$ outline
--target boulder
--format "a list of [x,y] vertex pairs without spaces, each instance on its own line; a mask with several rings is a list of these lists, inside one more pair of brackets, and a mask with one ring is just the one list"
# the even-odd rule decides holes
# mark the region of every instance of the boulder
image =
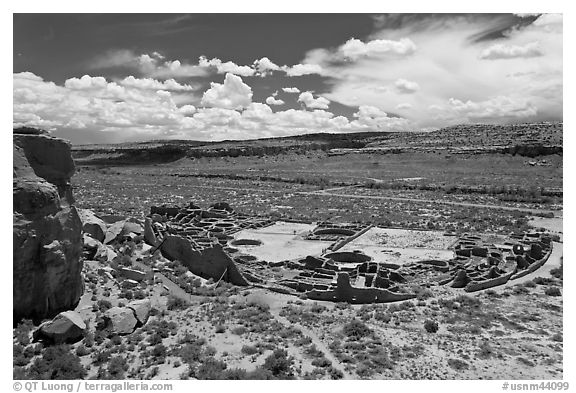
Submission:
[[86,329],[86,325],[81,316],[76,311],[68,311],[58,314],[53,320],[43,323],[34,333],[34,339],[36,340],[40,339],[48,341],[53,344],[72,343],[76,342],[83,338]]
[[100,242],[104,242],[106,232],[107,230],[105,222],[94,214],[91,210],[85,209],[78,209],[79,215],[82,222],[82,229],[84,233],[89,234],[93,238]]
[[152,227],[152,223],[151,219],[147,217],[145,220],[144,225],[144,236],[145,242],[149,244],[149,245],[156,246],[158,245],[158,241],[156,237]]
[[86,233],[84,233],[83,236],[83,247],[84,251],[83,254],[86,260],[93,260],[96,254],[102,245],[101,241],[96,240]]
[[118,236],[120,236],[123,230],[125,222],[127,222],[125,220],[121,220],[114,223],[107,228],[104,241],[105,244],[108,244],[117,239]]
[[147,277],[147,273],[139,270],[122,267],[118,269],[119,273],[124,277],[128,279],[133,280],[137,282],[145,280]]
[[101,245],[96,254],[95,257],[100,261],[111,263],[117,256],[118,255],[111,246],[105,245]]
[[104,317],[106,324],[106,328],[113,334],[123,335],[132,333],[134,330],[138,321],[137,320],[132,309],[125,307],[112,307],[105,312]]
[[151,303],[150,299],[142,299],[131,302],[126,306],[131,309],[132,309],[137,320],[139,325],[143,325],[147,322],[151,309]]

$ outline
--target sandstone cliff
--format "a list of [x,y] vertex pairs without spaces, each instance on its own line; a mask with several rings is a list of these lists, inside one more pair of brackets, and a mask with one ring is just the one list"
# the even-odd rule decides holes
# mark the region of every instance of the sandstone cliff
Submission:
[[80,257],[82,250],[82,223],[73,202],[70,181],[75,169],[71,155],[69,143],[41,132],[33,133],[27,131],[14,130],[13,141],[13,313],[15,321],[23,317],[38,319],[54,316],[59,312],[74,307],[83,292],[82,263]]

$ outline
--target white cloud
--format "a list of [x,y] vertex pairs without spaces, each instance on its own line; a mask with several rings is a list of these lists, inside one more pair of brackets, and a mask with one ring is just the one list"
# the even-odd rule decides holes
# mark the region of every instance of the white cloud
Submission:
[[303,103],[307,108],[318,109],[328,109],[330,101],[323,97],[314,98],[312,92],[307,91],[300,94],[297,101]]
[[397,111],[398,110],[407,110],[412,108],[412,105],[409,103],[401,103],[396,106]]
[[132,87],[142,89],[167,90],[180,91],[189,91],[196,90],[196,88],[188,84],[181,84],[177,82],[173,79],[169,79],[162,82],[154,79],[148,78],[143,78],[139,79],[132,76],[128,76],[118,82],[121,85],[127,87]]
[[272,71],[277,71],[281,70],[281,67],[274,63],[269,59],[267,57],[263,57],[263,58],[254,61],[254,66],[255,68],[262,77],[269,75]]
[[207,68],[212,67],[216,68],[217,72],[220,74],[228,73],[243,76],[251,76],[255,74],[255,70],[248,66],[240,66],[233,62],[229,61],[223,63],[220,59],[216,58],[209,60],[206,57],[202,56],[199,59],[199,66]]
[[408,122],[404,119],[388,117],[385,112],[374,108],[361,107],[353,121],[325,110],[292,110],[274,112],[267,104],[251,102],[251,89],[237,76],[228,73],[223,84],[213,84],[204,97],[204,101],[210,101],[213,107],[198,107],[190,104],[176,105],[177,92],[143,87],[154,86],[156,82],[134,82],[123,85],[112,82],[89,76],[68,82],[68,87],[57,85],[31,73],[20,73],[13,76],[14,126],[24,125],[72,131],[82,129],[94,133],[109,133],[108,138],[120,141],[129,139],[188,138],[202,140],[240,139],[292,135],[314,132],[344,132],[407,129]]
[[404,94],[410,94],[414,93],[420,89],[419,85],[415,82],[406,80],[401,78],[402,79],[398,79],[395,83],[395,86],[399,93]]
[[252,101],[252,95],[253,95],[251,87],[244,83],[240,77],[229,73],[227,73],[223,84],[215,83],[211,83],[211,88],[204,93],[201,103],[205,106],[228,109],[239,109],[247,107]]
[[298,88],[294,87],[285,87],[287,88],[282,88],[283,91],[287,93],[300,93],[300,90]]
[[412,127],[413,127],[407,119],[398,117],[389,117],[387,113],[376,107],[365,105],[359,107],[359,110],[353,115],[358,119],[350,122],[350,127],[355,130],[374,131],[407,131]]
[[487,100],[479,102],[475,102],[468,100],[464,102],[458,99],[452,98],[448,99],[449,109],[453,110],[459,114],[471,120],[482,119],[504,118],[515,117],[520,118],[533,116],[537,114],[537,109],[528,100],[521,98],[515,98],[502,96],[498,96]]
[[92,77],[88,75],[85,75],[80,78],[70,78],[65,81],[65,87],[71,89],[83,90],[84,89],[102,89],[107,87],[108,83],[105,78],[101,77]]
[[358,39],[352,38],[338,48],[337,54],[341,55],[345,58],[355,61],[363,57],[376,57],[389,55],[400,56],[410,55],[416,51],[416,45],[409,38],[403,38],[397,41],[393,40],[379,39],[369,41],[365,43]]
[[525,58],[538,57],[543,55],[538,42],[533,42],[523,45],[510,45],[499,43],[492,45],[481,52],[480,59],[491,60],[502,59]]
[[[411,110],[402,112],[417,128],[440,127],[467,121],[470,117],[457,118],[455,108],[447,109],[447,103],[450,98],[457,98],[463,102],[484,103],[499,97],[522,97],[531,104],[531,109],[512,113],[507,117],[495,110],[484,112],[495,116],[491,118],[482,118],[485,122],[562,120],[563,51],[562,40],[562,17],[557,15],[541,15],[531,24],[513,27],[506,31],[506,36],[497,40],[475,40],[501,27],[503,22],[510,21],[509,17],[488,17],[484,15],[448,16],[441,18],[436,17],[404,19],[399,27],[390,28],[382,27],[368,38],[367,42],[378,40],[399,41],[407,37],[418,49],[403,56],[369,56],[359,57],[354,61],[333,61],[337,56],[337,50],[319,48],[308,52],[301,62],[321,64],[323,74],[332,77],[329,89],[321,94],[330,101],[349,106],[374,105],[389,113],[396,111],[399,104],[411,104]],[[537,41],[543,53],[539,57],[489,61],[478,58],[481,52],[497,43],[509,47],[522,47]],[[405,94],[412,89],[398,88],[394,83],[400,79],[417,82],[420,88],[417,94]],[[430,110],[431,105],[443,108],[451,116],[439,116],[437,111]],[[505,105],[502,110],[515,111],[515,106]],[[517,117],[518,112],[529,116],[525,118]],[[536,54],[526,50],[523,55]]]
[[293,77],[314,74],[322,74],[323,71],[321,66],[317,64],[297,64],[290,67],[286,66],[283,67],[283,70],[286,72],[287,76]]
[[266,100],[266,104],[271,105],[283,105],[285,102],[283,100],[277,99],[272,96],[268,96]]

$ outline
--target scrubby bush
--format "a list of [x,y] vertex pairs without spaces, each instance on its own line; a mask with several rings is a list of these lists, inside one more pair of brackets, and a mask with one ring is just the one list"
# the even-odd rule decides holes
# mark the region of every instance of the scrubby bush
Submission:
[[190,304],[185,300],[178,297],[172,296],[174,295],[169,295],[167,302],[167,309],[170,310],[183,310],[188,308]]
[[354,319],[348,323],[343,326],[343,332],[348,338],[353,340],[357,340],[370,335],[371,331],[365,324],[360,321]]
[[241,349],[241,352],[247,354],[247,355],[251,355],[255,354],[259,352],[257,348],[255,346],[243,345]]
[[274,377],[282,379],[291,379],[293,375],[292,365],[294,360],[290,357],[289,358],[287,351],[280,349],[276,349],[273,353],[266,358],[263,365],[263,368],[271,372]]
[[429,333],[435,333],[438,331],[439,327],[438,322],[429,319],[424,322],[424,326],[425,330]]
[[545,294],[549,296],[561,296],[561,292],[559,288],[554,286],[550,286],[552,287],[547,287],[545,290]]
[[85,377],[87,372],[81,364],[79,357],[72,353],[69,345],[55,345],[47,348],[40,358],[36,358],[26,374],[27,379],[54,379],[63,380],[81,379]]

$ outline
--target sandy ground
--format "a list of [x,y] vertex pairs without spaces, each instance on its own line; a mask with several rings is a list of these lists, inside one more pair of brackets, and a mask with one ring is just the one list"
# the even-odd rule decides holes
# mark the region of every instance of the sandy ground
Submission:
[[352,251],[359,250],[368,255],[376,262],[383,263],[393,263],[401,265],[410,262],[428,259],[447,260],[454,257],[454,252],[448,249],[457,239],[453,236],[444,236],[443,232],[393,229],[374,227],[369,230],[364,234],[343,247],[338,251]]
[[263,261],[274,262],[303,258],[309,255],[319,255],[329,246],[334,242],[327,241],[306,240],[303,238],[317,226],[315,225],[298,223],[278,222],[271,226],[254,230],[250,229],[243,230],[234,234],[234,239],[256,239],[261,241],[262,245],[232,246],[238,249],[243,253],[254,256]]

